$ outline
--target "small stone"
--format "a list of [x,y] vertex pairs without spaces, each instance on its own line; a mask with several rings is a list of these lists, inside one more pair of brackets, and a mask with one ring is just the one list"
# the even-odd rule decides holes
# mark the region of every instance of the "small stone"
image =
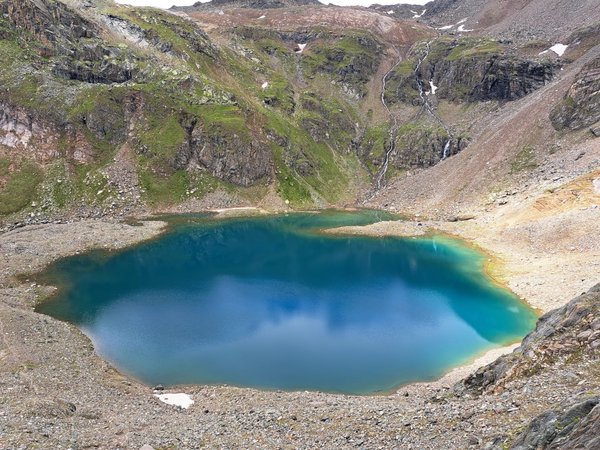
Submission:
[[581,340],[585,340],[591,336],[592,335],[592,331],[590,330],[585,330],[577,335],[577,339]]
[[151,446],[147,444],[142,445],[139,450],[153,450],[155,449]]
[[153,389],[155,391],[164,391],[165,388],[164,387],[162,384],[160,384],[156,385]]

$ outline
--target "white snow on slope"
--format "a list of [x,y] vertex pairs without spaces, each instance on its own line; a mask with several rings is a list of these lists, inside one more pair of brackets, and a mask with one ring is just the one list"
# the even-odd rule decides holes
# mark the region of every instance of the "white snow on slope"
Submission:
[[563,55],[566,50],[568,46],[569,45],[564,45],[559,43],[552,46],[549,50],[553,51],[555,53],[560,57]]
[[425,14],[426,10],[425,8],[420,14],[418,14],[414,11],[411,10],[414,14],[413,18],[419,18],[423,16]]
[[154,394],[154,396],[164,403],[186,409],[194,403],[190,395],[183,393],[168,393],[164,394]]

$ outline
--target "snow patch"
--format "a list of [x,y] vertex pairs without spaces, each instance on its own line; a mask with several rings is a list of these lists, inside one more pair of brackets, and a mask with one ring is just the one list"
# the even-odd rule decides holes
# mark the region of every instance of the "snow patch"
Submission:
[[266,89],[269,85],[269,83],[265,81],[261,86],[261,87],[263,90]]
[[387,10],[387,14],[392,15],[390,14],[394,14],[394,11],[393,10],[389,10],[388,12]]
[[468,20],[468,18],[464,18],[460,20],[456,23],[457,26],[464,23]]
[[430,79],[429,84],[431,88],[431,94],[435,95],[436,92],[438,88],[433,82],[433,80],[431,80]]
[[413,18],[419,18],[423,16],[427,10],[428,9],[423,9],[423,11],[419,14],[418,14],[414,11],[410,11],[414,13]]
[[440,30],[446,30],[450,29],[454,27],[454,25],[446,25],[448,26],[443,26],[436,29]]
[[555,52],[560,58],[563,55],[566,50],[568,46],[569,45],[564,45],[559,43],[554,45],[548,50]]
[[265,19],[266,17],[267,16],[263,15],[259,17],[257,18],[259,19]]
[[303,53],[304,50],[307,44],[305,43],[303,44],[297,44],[298,49],[297,47],[296,53]]
[[458,32],[471,32],[475,30],[472,29],[466,29],[465,30],[464,25],[460,25],[457,29]]
[[186,409],[194,403],[190,395],[183,393],[169,393],[165,394],[154,394],[159,400],[167,404],[179,407],[183,409]]

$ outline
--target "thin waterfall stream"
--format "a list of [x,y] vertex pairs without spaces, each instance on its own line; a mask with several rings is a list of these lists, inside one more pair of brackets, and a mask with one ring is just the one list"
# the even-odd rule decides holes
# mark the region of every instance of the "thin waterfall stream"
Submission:
[[388,77],[398,66],[402,61],[402,56],[401,56],[398,48],[394,46],[394,49],[398,57],[397,61],[383,77],[382,79],[381,102],[390,117],[391,123],[389,134],[389,143],[385,153],[384,160],[381,168],[377,174],[376,181],[376,190],[381,189],[383,180],[388,169],[390,156],[395,149],[395,143],[397,131],[399,127],[397,118],[390,110],[385,100],[385,91]]
[[[420,57],[414,71],[420,99],[422,100],[424,109],[442,126],[448,135],[448,139],[443,147],[442,160],[447,159],[452,139],[452,133],[450,129],[436,112],[433,106],[427,97],[423,86],[423,82],[419,74],[422,64],[429,55],[430,49],[431,41],[427,41],[425,48],[425,52],[424,55]],[[432,81],[429,81],[430,85],[432,85]]]

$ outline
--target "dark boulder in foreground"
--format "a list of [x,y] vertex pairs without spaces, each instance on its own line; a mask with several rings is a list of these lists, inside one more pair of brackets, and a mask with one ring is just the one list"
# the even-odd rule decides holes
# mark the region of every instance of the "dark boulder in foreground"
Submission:
[[600,397],[594,397],[580,402],[561,410],[556,410],[545,412],[534,419],[525,430],[518,437],[510,449],[521,450],[536,449],[540,448],[549,449],[595,449],[600,448]]

